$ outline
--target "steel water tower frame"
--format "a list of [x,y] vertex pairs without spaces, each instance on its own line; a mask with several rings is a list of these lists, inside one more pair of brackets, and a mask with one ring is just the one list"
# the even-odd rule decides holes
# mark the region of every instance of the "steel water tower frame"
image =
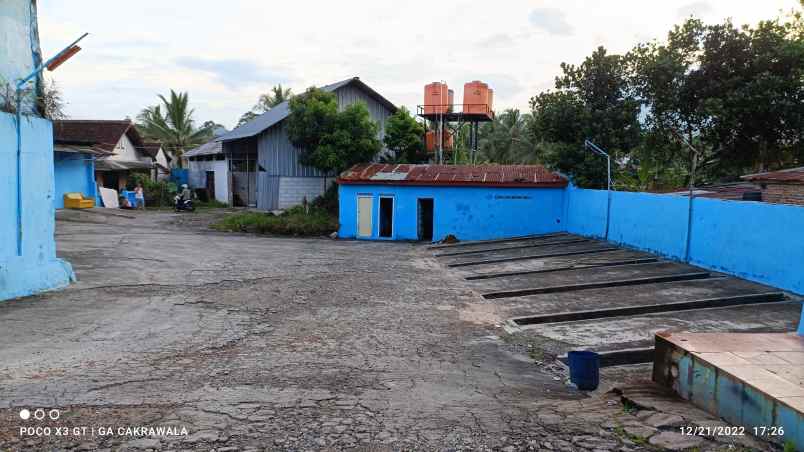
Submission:
[[[431,83],[425,86],[425,103],[417,106],[417,116],[424,120],[425,132],[424,142],[427,143],[426,133],[435,132],[435,163],[442,164],[449,160],[445,153],[445,145],[448,141],[445,136],[445,132],[449,131],[455,138],[464,126],[469,126],[469,143],[470,160],[473,165],[476,161],[478,148],[478,132],[480,123],[491,122],[494,118],[494,113],[492,109],[493,92],[486,84],[479,81],[468,82],[464,86],[464,94],[463,103],[459,104],[453,103],[453,93],[444,81]],[[453,157],[458,157],[453,145]]]

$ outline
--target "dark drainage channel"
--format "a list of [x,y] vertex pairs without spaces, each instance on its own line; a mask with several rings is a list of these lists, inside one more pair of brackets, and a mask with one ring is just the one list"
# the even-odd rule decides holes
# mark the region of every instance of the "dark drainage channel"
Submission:
[[471,276],[464,278],[467,280],[479,280],[515,276],[548,273],[575,270],[628,265],[659,262],[659,258],[637,258],[625,260],[572,265],[547,269],[520,271],[493,273]]
[[520,317],[509,319],[517,326],[557,323],[601,319],[613,317],[684,311],[688,310],[729,307],[786,301],[786,296],[781,292],[768,292],[757,294],[743,295],[679,302],[605,309],[568,312]]
[[[601,368],[625,365],[636,364],[649,363],[654,361],[654,347],[647,347],[645,348],[638,348],[609,351],[605,351],[597,352],[600,360],[599,364]],[[568,364],[568,356],[565,354],[558,357],[557,359],[565,364]]]
[[458,251],[435,254],[435,257],[446,257],[459,256],[492,252],[533,248],[571,244],[590,242],[588,239],[573,239],[569,240],[563,240],[549,241],[525,245],[518,245],[506,247],[488,248],[474,250]]
[[591,249],[578,251],[538,254],[503,258],[457,263],[449,264],[448,267],[460,267],[498,263],[544,258],[581,255],[586,254],[592,254],[617,251],[622,249],[614,247],[610,247],[608,248]]
[[557,286],[539,287],[486,293],[481,296],[487,299],[496,299],[541,294],[566,292],[602,288],[630,286],[657,283],[683,281],[698,279],[705,279],[710,277],[710,272],[692,272],[679,274],[628,279],[597,282]]
[[435,250],[442,249],[461,248],[459,247],[478,245],[511,242],[530,240],[534,240],[547,239],[565,236],[569,236],[571,234],[563,233],[555,233],[551,234],[534,235],[515,237],[500,239],[470,241],[451,244],[445,244],[428,246],[427,249]]

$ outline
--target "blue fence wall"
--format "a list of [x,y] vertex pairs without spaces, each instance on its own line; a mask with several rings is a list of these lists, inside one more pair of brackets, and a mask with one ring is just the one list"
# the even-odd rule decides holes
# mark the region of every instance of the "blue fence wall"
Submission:
[[[693,203],[693,220],[690,241],[690,262],[698,266],[731,274],[804,295],[804,207],[744,201],[729,201],[701,198],[696,198]],[[613,192],[612,199],[609,240],[626,246],[649,251],[675,259],[684,259],[687,236],[688,199],[684,196],[620,192]],[[580,189],[572,187],[567,189],[566,223],[568,232],[586,236],[602,237],[606,220],[606,191]]]
[[547,233],[563,231],[564,189],[536,189],[465,187],[396,186],[378,185],[341,185],[339,186],[340,220],[339,237],[354,239],[357,235],[357,195],[369,195],[373,197],[373,231],[371,239],[379,239],[379,196],[392,196],[394,200],[393,240],[418,240],[418,198],[433,198],[434,204],[433,240],[440,240],[451,233],[461,240],[478,240]]
[[30,295],[39,291],[66,286],[74,276],[70,265],[56,257],[54,234],[55,216],[53,200],[54,194],[53,143],[52,125],[49,121],[36,117],[23,117],[22,124],[23,145],[22,150],[22,256],[18,255],[17,244],[18,235],[17,216],[17,153],[15,119],[13,115],[0,112],[0,300]]
[[94,178],[94,162],[90,156],[83,154],[56,152],[54,158],[55,194],[53,199],[55,208],[59,209],[64,207],[63,195],[66,193],[75,192],[81,193],[88,198],[96,198],[96,184]]

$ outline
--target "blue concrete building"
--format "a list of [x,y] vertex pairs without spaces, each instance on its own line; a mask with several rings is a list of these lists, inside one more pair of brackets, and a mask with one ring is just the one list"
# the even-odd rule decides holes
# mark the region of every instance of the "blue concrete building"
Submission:
[[97,199],[98,194],[95,179],[95,160],[97,152],[87,149],[56,144],[54,151],[54,177],[55,181],[54,208],[59,209],[64,208],[64,194],[77,192],[83,194],[85,198]]
[[457,165],[414,165],[367,164],[354,166],[339,177],[340,237],[374,240],[408,240],[439,241],[451,234],[461,240],[478,240],[549,233],[563,231],[564,189],[568,183],[566,179],[539,166]]
[[[42,118],[35,97],[41,89],[41,80],[37,78],[33,82],[24,87],[22,117],[19,128],[14,114],[0,111],[0,286],[0,300],[24,296],[41,291],[66,286],[74,277],[71,265],[57,257],[54,235],[54,169],[53,132],[51,122]],[[10,85],[32,72],[41,62],[37,29],[36,3],[31,0],[6,0],[0,3],[0,38],[5,43],[0,48],[0,83]]]

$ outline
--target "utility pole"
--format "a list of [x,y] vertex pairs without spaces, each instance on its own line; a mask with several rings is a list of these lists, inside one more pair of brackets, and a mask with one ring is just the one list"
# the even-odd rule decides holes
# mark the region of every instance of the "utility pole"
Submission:
[[70,58],[82,49],[76,44],[86,37],[89,33],[85,33],[68,46],[44,63],[35,68],[30,74],[16,82],[15,88],[16,108],[17,161],[16,162],[17,184],[17,228],[18,232],[17,237],[17,256],[23,256],[22,195],[22,129],[21,125],[22,117],[22,92],[25,85],[40,74],[46,67],[49,71],[53,71]]
[[692,151],[691,171],[690,172],[688,203],[688,217],[685,250],[685,262],[689,262],[690,258],[691,238],[692,232],[694,197],[694,190],[695,175],[697,167],[697,163],[700,152],[675,129],[670,129],[675,138]]
[[606,158],[607,160],[607,209],[605,231],[604,237],[608,241],[610,224],[610,217],[612,198],[612,189],[611,166],[611,159],[610,155],[591,141],[588,139],[584,141],[584,147],[590,150],[596,154]]

